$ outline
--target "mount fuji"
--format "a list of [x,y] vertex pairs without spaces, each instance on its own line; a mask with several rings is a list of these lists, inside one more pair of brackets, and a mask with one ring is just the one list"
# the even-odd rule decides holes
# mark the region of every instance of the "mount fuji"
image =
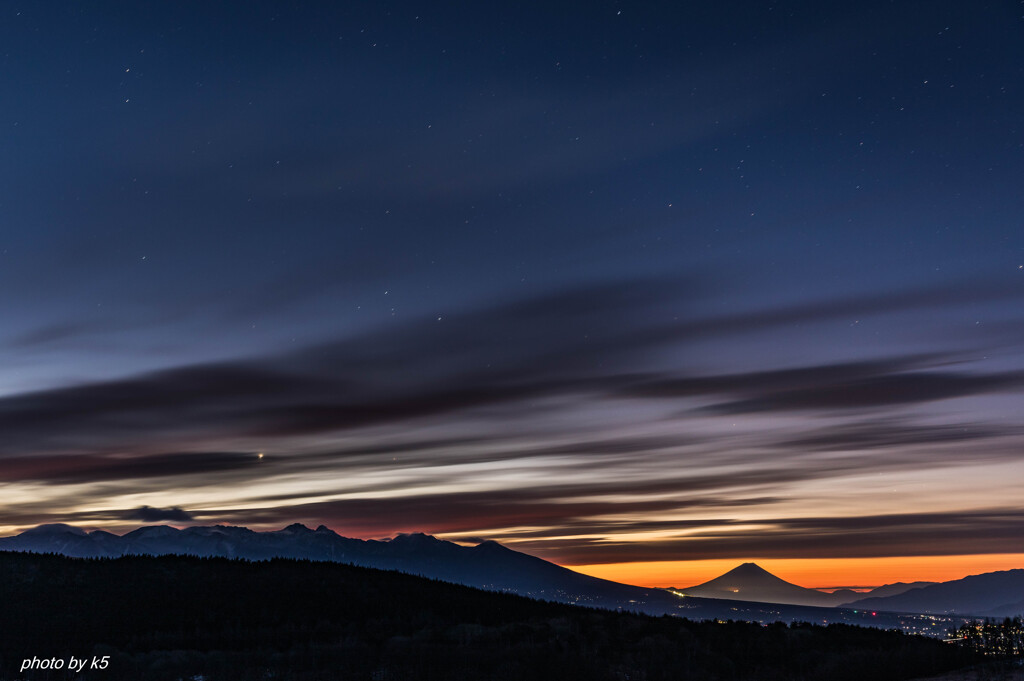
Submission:
[[867,593],[861,593],[848,589],[840,589],[832,593],[798,586],[786,581],[770,573],[754,563],[745,563],[724,574],[700,585],[677,590],[689,596],[751,602],[774,603],[820,607],[833,607],[874,596],[892,596],[923,586],[929,586],[930,582],[901,583],[885,585]]

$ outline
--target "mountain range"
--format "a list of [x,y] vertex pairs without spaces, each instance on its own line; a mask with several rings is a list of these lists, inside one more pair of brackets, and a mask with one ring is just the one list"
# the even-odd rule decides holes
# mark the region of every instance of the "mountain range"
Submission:
[[1019,616],[1024,613],[1024,568],[969,576],[961,579],[913,589],[899,594],[886,597],[872,597],[849,603],[846,607],[863,608],[900,612],[908,612],[938,614],[966,614],[991,617]]
[[344,537],[322,525],[314,530],[297,523],[277,531],[256,532],[247,528],[221,525],[180,529],[168,526],[145,526],[120,536],[100,530],[90,532],[63,524],[42,525],[15,536],[0,538],[0,550],[59,554],[71,557],[118,557],[128,555],[162,555],[175,554],[208,557],[212,556],[258,560],[288,558],[345,563],[365,567],[391,570],[494,591],[507,591],[534,598],[613,609],[624,607],[660,615],[678,609],[679,599],[662,590],[637,587],[583,575],[528,554],[519,553],[490,540],[474,546],[463,546],[420,533],[400,534],[389,540],[364,540]]
[[877,612],[1010,616],[1024,613],[1024,569],[990,573],[938,584],[923,582],[889,584],[863,594],[848,589],[829,593],[788,583],[753,563],[745,563],[719,577],[696,586],[679,589],[643,588],[588,576],[487,540],[475,546],[463,546],[420,533],[400,534],[388,540],[363,540],[344,537],[322,525],[313,530],[297,523],[280,530],[259,532],[242,527],[220,525],[180,529],[169,526],[145,526],[120,536],[103,530],[89,531],[63,524],[42,525],[14,536],[0,538],[0,551],[47,553],[89,558],[172,554],[264,560],[272,558],[291,558],[335,562],[396,571],[489,590],[510,592],[538,599],[610,609],[629,610],[657,615],[673,614],[695,619],[745,619],[753,621],[842,621],[878,626],[893,626],[893,622],[877,620]]

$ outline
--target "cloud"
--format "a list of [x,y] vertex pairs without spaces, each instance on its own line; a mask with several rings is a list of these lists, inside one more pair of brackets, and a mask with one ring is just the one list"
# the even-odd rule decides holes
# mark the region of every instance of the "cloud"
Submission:
[[[79,510],[72,510],[56,508],[48,500],[30,503],[12,505],[6,508],[3,517],[6,523],[24,528],[50,523],[63,522],[77,526],[88,528],[100,526],[106,529],[113,527],[132,529],[140,522],[149,523],[166,521],[177,522],[190,522],[200,520],[204,517],[202,513],[186,511],[178,507],[163,509],[146,506],[131,508],[110,508]],[[96,494],[95,501],[101,504],[104,499],[102,495]]]
[[641,348],[628,348],[629,330],[643,323],[644,307],[664,298],[664,282],[635,282],[630,286],[603,284],[491,306],[447,317],[442,325],[431,318],[286,354],[239,361],[186,366],[117,380],[11,395],[0,400],[0,428],[5,434],[0,454],[14,455],[30,448],[37,453],[98,453],[129,450],[152,453],[152,447],[189,446],[212,436],[286,436],[318,433],[447,414],[478,407],[596,388]]
[[21,456],[5,458],[0,473],[0,482],[35,481],[66,484],[74,484],[199,475],[210,476],[225,472],[233,472],[236,479],[252,468],[257,461],[255,452],[176,452],[147,455],[65,455]]
[[[409,487],[399,495],[356,497],[306,503],[301,493],[275,494],[253,499],[248,506],[230,510],[204,509],[204,516],[226,522],[276,524],[311,518],[357,536],[380,536],[397,528],[443,534],[478,536],[488,532],[490,538],[500,540],[510,537],[559,538],[557,543],[577,535],[605,535],[708,526],[712,523],[743,524],[742,519],[692,520],[693,511],[724,510],[755,505],[765,507],[788,501],[793,484],[862,473],[869,468],[874,472],[920,469],[920,456],[888,456],[868,462],[860,456],[767,460],[762,451],[734,459],[716,460],[719,467],[705,468],[702,462],[681,458],[674,462],[662,458],[645,476],[638,476],[636,467],[629,478],[622,475],[621,461],[604,466],[581,451],[573,465],[551,474],[547,484],[462,492],[426,492]],[[361,491],[348,484],[342,489],[346,494],[386,490],[388,485]],[[439,466],[455,463],[456,459],[442,457]],[[949,464],[931,456],[931,465]]]
[[[828,558],[1005,553],[1024,540],[1024,508],[826,517],[761,517],[754,521],[737,512],[741,507],[756,506],[762,510],[785,499],[751,494],[753,478],[725,491],[704,494],[697,493],[686,499],[665,497],[688,486],[682,481],[648,481],[629,490],[643,496],[612,503],[597,496],[586,498],[571,486],[554,486],[540,490],[508,490],[377,499],[352,499],[277,507],[205,511],[203,516],[223,522],[256,522],[274,526],[308,518],[325,523],[343,535],[368,538],[392,535],[396,532],[418,530],[446,536],[457,541],[499,540],[514,548],[569,565],[641,561],[664,561],[727,558]],[[617,539],[622,534],[655,533],[663,538]],[[681,514],[678,519],[652,520],[650,515]],[[604,491],[623,491],[620,486],[609,485]],[[765,483],[777,475],[760,476]]]
[[949,364],[941,355],[916,355],[866,361],[818,365],[781,370],[688,377],[670,377],[641,382],[623,389],[622,394],[635,397],[666,398],[729,396],[734,399],[705,406],[701,409],[711,413],[736,414],[777,411],[859,409],[918,403],[989,393],[1020,390],[1024,385],[1024,372],[1016,371],[993,374],[926,370],[930,364]]
[[778,448],[817,451],[859,451],[923,445],[941,445],[969,443],[1022,435],[1020,428],[973,423],[921,424],[906,422],[892,417],[831,426],[815,430],[792,438],[779,440],[775,444]]
[[138,520],[147,523],[166,521],[175,521],[184,522],[193,520],[193,516],[189,513],[178,507],[174,507],[166,509],[155,508],[147,506],[143,506],[124,514],[122,518],[126,520]]
[[[842,554],[842,533],[826,525],[803,528],[784,518],[753,534],[741,529],[742,508],[781,506],[814,480],[1017,458],[1021,433],[1009,426],[968,421],[934,426],[891,407],[1022,388],[1020,372],[978,373],[955,353],[935,352],[735,373],[701,374],[682,351],[677,366],[649,362],[665,348],[684,349],[693,339],[772,330],[784,319],[818,323],[840,314],[823,303],[790,308],[788,313],[707,317],[687,314],[701,284],[689,279],[603,283],[487,305],[458,314],[397,324],[286,353],[229,362],[186,366],[119,379],[11,395],[0,399],[0,482],[83,486],[45,506],[5,506],[6,517],[116,524],[142,518],[137,511],[88,511],[113,493],[166,492],[199,481],[234,495],[230,502],[190,503],[189,516],[212,521],[267,525],[310,520],[357,536],[383,536],[402,530],[517,540],[522,548],[577,562],[722,554]],[[867,552],[919,546],[912,525],[846,534]],[[782,415],[777,427],[722,431],[719,415],[748,414]],[[979,522],[970,528],[951,526],[951,534],[987,547],[1013,531]],[[678,530],[687,538],[639,544],[611,539],[626,532],[670,536]],[[936,305],[937,297],[919,292],[889,305]],[[272,486],[282,477],[317,481],[316,489]],[[599,410],[630,416],[628,427],[605,422]],[[504,464],[527,474],[528,484],[497,472]],[[308,501],[312,494],[346,496],[328,501]],[[279,450],[256,464],[255,450]],[[564,405],[568,419],[549,405]],[[969,460],[956,447],[971,447]]]
[[983,303],[1005,300],[1019,300],[1022,296],[1015,287],[1009,286],[1005,280],[970,279],[942,283],[937,285],[874,293],[861,293],[847,297],[814,299],[780,307],[755,310],[739,313],[709,316],[699,319],[685,320],[673,325],[677,334],[693,337],[714,337],[760,332],[768,329],[826,322],[833,320],[862,319],[900,312],[940,309],[948,310]]
[[642,542],[588,537],[568,538],[554,542],[535,540],[516,543],[515,548],[544,555],[569,565],[643,561],[770,558],[856,558],[892,556],[986,554],[1013,552],[1024,538],[1024,509],[991,509],[993,510],[833,517],[760,519],[753,523],[736,518],[708,520],[703,531],[694,531],[692,523],[682,522],[677,529],[688,531],[686,537]]
[[36,349],[40,346],[47,346],[60,343],[64,344],[74,341],[79,341],[84,336],[109,331],[112,325],[110,320],[100,321],[93,320],[88,322],[61,322],[38,327],[19,334],[7,340],[6,345],[10,348],[16,350],[29,350]]
[[[784,410],[851,409],[913,403],[1020,388],[1024,382],[1022,373],[982,374],[934,369],[948,357],[937,353],[727,375],[680,375],[688,366],[637,374],[649,356],[666,347],[683,347],[695,338],[715,334],[748,333],[796,319],[827,319],[852,308],[881,304],[871,297],[830,306],[823,302],[773,313],[686,319],[687,300],[696,300],[696,284],[686,280],[651,279],[625,282],[607,282],[485,306],[437,321],[431,317],[283,354],[238,361],[186,366],[117,380],[11,395],[0,400],[0,428],[5,434],[0,456],[13,456],[30,448],[38,454],[100,454],[127,451],[153,455],[169,447],[191,447],[215,437],[295,437],[419,419],[445,417],[490,406],[529,412],[529,404],[548,397],[572,395],[580,402],[606,397],[701,398],[711,413],[734,414]],[[892,296],[886,309],[935,303],[942,291]],[[666,307],[684,320],[660,325]]]
[[[599,498],[600,494],[624,494],[623,486],[610,484],[603,486],[551,486],[540,489],[511,489],[443,494],[411,494],[398,497],[376,498],[358,498],[219,511],[215,509],[206,509],[203,515],[224,522],[253,522],[274,525],[305,518],[315,518],[347,536],[372,537],[413,530],[437,534],[469,533],[480,530],[500,531],[506,528],[538,525],[564,528],[572,523],[612,511],[639,514],[721,506],[723,497],[705,496],[684,501],[678,498],[635,498],[630,501],[613,502]],[[675,481],[649,481],[631,486],[630,492],[668,495],[686,488],[686,483]]]
[[996,392],[1015,391],[1024,386],[1024,372],[972,375],[964,373],[938,372],[916,372],[885,375],[867,376],[862,378],[811,385],[782,392],[766,392],[747,398],[717,404],[707,407],[709,411],[726,414],[735,414],[790,410],[818,410],[875,408],[928,402]]

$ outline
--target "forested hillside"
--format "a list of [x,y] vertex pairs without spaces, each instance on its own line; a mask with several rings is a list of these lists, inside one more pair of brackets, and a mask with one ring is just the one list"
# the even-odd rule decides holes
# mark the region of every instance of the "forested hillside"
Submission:
[[[933,640],[891,632],[847,626],[775,625],[766,627],[744,623],[707,623],[580,608],[468,588],[402,574],[336,564],[277,559],[265,563],[175,556],[79,559],[0,552],[0,679],[86,679],[156,681],[196,678],[223,681],[259,678],[299,680],[428,679],[703,679],[755,679],[762,681],[797,679],[905,680],[965,665],[969,653]],[[67,669],[18,672],[26,659],[88,659],[110,655],[106,669],[70,674]]]

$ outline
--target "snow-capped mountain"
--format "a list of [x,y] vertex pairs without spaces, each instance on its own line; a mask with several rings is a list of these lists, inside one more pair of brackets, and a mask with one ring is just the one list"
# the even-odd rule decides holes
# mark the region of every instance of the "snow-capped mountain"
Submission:
[[420,533],[399,535],[389,540],[363,540],[343,537],[322,525],[314,530],[298,523],[280,530],[260,532],[241,527],[219,525],[181,529],[168,526],[145,526],[120,536],[102,531],[87,532],[67,525],[44,525],[15,536],[0,538],[0,550],[50,553],[89,558],[144,554],[153,555],[178,554],[258,560],[285,558],[340,562],[367,567],[395,570],[491,590],[508,591],[537,598],[611,608],[633,603],[636,608],[661,613],[679,608],[678,600],[659,589],[645,589],[583,575],[536,557],[514,551],[490,540],[475,546],[463,546]]

